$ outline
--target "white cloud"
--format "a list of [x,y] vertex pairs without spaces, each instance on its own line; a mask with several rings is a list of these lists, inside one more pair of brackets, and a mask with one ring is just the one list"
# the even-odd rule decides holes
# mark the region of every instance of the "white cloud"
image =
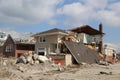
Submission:
[[108,0],[84,0],[85,5],[91,7],[95,9],[104,9],[107,5]]
[[55,9],[56,5],[60,3],[62,1],[60,0],[11,0],[13,1],[9,0],[0,0],[0,22],[21,23],[29,23],[40,22],[42,21],[51,19],[55,14]]
[[108,0],[85,0],[82,2],[77,2],[69,4],[64,5],[62,8],[58,9],[58,14],[64,15],[68,17],[67,21],[66,19],[66,24],[73,24],[74,26],[76,25],[85,24],[96,21],[101,22],[105,25],[108,26],[114,27],[115,26],[119,26],[120,24],[120,9],[119,11],[120,6],[120,2],[118,1],[119,2],[110,3],[110,1]]
[[69,24],[74,24],[72,25],[76,24],[80,25],[82,23],[89,21],[91,19],[93,19],[91,18],[95,15],[90,15],[94,12],[93,11],[91,8],[84,5],[78,2],[74,3],[65,5],[61,8],[57,10],[58,14],[67,15],[65,16],[69,17],[68,21],[66,22]]
[[51,20],[50,19],[49,24],[52,26],[57,24],[57,21],[55,20]]
[[105,23],[103,24],[106,24],[108,26],[113,26],[111,27],[118,26],[120,25],[120,14],[116,15],[118,14],[114,11],[110,11],[104,10],[103,11],[99,11],[98,14],[98,19],[103,22]]
[[120,6],[120,2],[115,2],[117,3],[112,3],[107,6],[108,10],[104,10],[98,11],[98,15],[97,15],[99,20],[103,21],[101,20],[103,20],[104,23],[108,26],[113,26],[111,27],[118,26],[120,25],[120,9],[119,11]]
[[[64,18],[63,16],[67,17],[67,19],[64,19],[63,24],[76,26],[80,26],[82,24],[88,24],[88,23],[96,21],[101,22],[105,25],[108,26],[119,26],[120,24],[120,9],[119,11],[120,5],[120,1],[106,0],[79,0],[74,2],[74,0],[73,1],[73,3],[69,4],[67,4],[67,1],[61,0],[11,0],[0,0],[0,23],[11,23],[15,24],[34,23],[39,23],[43,21],[48,21],[49,23],[54,25],[55,24],[61,20],[53,20],[54,18],[60,16]],[[65,4],[62,4],[60,7],[59,5],[59,10],[57,6],[63,2],[64,3],[65,1]],[[56,16],[56,12],[57,10],[57,14]]]

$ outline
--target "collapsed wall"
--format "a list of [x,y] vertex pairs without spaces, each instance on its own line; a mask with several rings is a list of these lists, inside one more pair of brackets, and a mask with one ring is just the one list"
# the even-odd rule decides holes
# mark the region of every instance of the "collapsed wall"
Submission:
[[78,43],[76,42],[64,41],[64,43],[70,52],[73,57],[77,62],[78,64],[85,63],[90,63],[88,64],[96,63],[100,60],[99,59],[97,51],[93,50],[89,48],[83,44]]

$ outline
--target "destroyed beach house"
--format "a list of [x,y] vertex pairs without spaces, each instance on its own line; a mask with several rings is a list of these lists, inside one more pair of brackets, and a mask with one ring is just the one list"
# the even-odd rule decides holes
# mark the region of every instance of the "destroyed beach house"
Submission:
[[73,63],[77,63],[80,64],[84,62],[85,63],[94,63],[98,62],[99,58],[98,56],[98,52],[102,52],[102,38],[104,33],[102,33],[102,24],[99,25],[99,30],[94,29],[91,27],[87,25],[79,27],[65,31],[66,30],[56,29],[58,28],[51,29],[47,31],[41,32],[34,35],[33,36],[36,40],[35,48],[35,52],[39,55],[48,56],[46,57],[52,58],[53,62],[57,64],[59,63],[63,65],[68,65]]
[[98,52],[102,52],[102,42],[103,44],[102,40],[104,33],[102,31],[102,24],[99,25],[99,30],[97,30],[93,28],[88,25],[86,25],[69,30],[73,32],[77,35],[75,35],[78,42],[82,43],[92,49],[94,49],[98,51]]

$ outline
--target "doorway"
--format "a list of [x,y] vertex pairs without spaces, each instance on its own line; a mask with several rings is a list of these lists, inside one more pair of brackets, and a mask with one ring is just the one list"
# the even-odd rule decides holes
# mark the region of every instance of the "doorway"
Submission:
[[37,54],[40,55],[45,56],[46,54],[46,48],[38,48],[37,50]]

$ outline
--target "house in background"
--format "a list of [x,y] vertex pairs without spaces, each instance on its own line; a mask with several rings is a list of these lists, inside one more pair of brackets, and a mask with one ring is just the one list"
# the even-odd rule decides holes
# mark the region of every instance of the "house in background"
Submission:
[[0,53],[3,51],[2,47],[4,43],[7,38],[7,34],[3,32],[0,32]]
[[6,35],[6,40],[5,38],[2,42],[2,44],[0,48],[0,56],[7,57],[14,57],[15,55],[14,51],[15,53],[15,45],[14,41],[10,35]]
[[30,33],[23,33],[25,34],[21,34],[18,38],[14,38],[15,44],[15,57],[21,57],[19,56],[26,53],[30,54],[33,54],[35,49],[35,41],[33,37],[30,37],[34,34]]
[[19,57],[23,54],[34,54],[35,47],[35,43],[31,42],[27,42],[23,40],[19,40],[21,41],[15,41],[15,57]]
[[107,62],[114,63],[116,61],[117,57],[116,55],[118,54],[116,53],[114,48],[113,48],[108,45],[104,45],[104,51],[105,59]]
[[[0,40],[1,41],[0,52],[0,56],[7,57],[16,57],[16,58],[20,56],[21,54],[30,53],[34,53],[35,46],[34,42],[35,44],[34,40],[31,39],[31,41],[27,36],[26,38],[22,38],[22,37],[18,39],[19,38],[15,39],[14,39],[10,36],[12,35],[6,35],[6,39],[4,39]],[[28,34],[24,35],[22,35],[23,37],[27,35],[28,37]]]

